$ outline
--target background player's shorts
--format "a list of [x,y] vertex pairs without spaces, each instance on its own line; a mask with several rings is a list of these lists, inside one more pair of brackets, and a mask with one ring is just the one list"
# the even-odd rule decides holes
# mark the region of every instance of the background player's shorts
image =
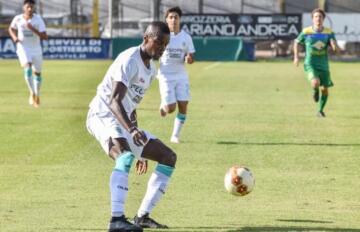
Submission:
[[332,87],[334,85],[331,79],[330,73],[331,72],[327,71],[316,69],[310,66],[304,66],[305,71],[307,75],[307,79],[310,81],[315,78],[319,78],[320,80],[320,86],[328,87]]
[[41,72],[42,67],[43,59],[42,51],[38,49],[35,50],[27,49],[22,46],[18,46],[17,49],[16,53],[17,53],[21,66],[25,66],[28,63],[32,63],[32,67],[35,72]]
[[189,101],[191,97],[190,96],[190,91],[189,82],[187,78],[186,79],[184,78],[185,79],[169,80],[159,79],[159,86],[161,98],[161,104],[163,105],[167,105],[175,103],[178,101]]
[[[121,126],[121,125],[114,117],[111,113],[104,113],[104,114],[92,112],[90,108],[87,117],[86,126],[90,134],[94,136],[98,140],[105,152],[109,155],[109,146],[110,138],[125,138],[129,145],[132,152],[137,159],[140,159],[144,146],[138,146],[134,144],[131,134]],[[156,137],[148,132],[144,131],[148,141],[151,139],[156,139]]]

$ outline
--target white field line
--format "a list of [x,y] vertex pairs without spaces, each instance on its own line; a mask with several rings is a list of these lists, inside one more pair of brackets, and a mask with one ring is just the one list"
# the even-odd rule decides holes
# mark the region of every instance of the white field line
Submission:
[[220,65],[222,62],[216,62],[214,63],[213,63],[209,65],[204,67],[203,69],[206,70],[212,69]]

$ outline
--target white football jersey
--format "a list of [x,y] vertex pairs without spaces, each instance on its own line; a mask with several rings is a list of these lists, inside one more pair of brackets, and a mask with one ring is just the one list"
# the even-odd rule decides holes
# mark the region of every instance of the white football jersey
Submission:
[[113,88],[113,81],[122,82],[128,89],[122,103],[129,117],[143,98],[146,91],[149,87],[156,74],[156,67],[152,60],[150,60],[150,68],[146,67],[140,55],[140,46],[136,47],[133,47],[126,50],[119,54],[108,70],[102,82],[98,86],[96,95],[89,106],[93,112],[102,113],[111,113],[109,106],[112,88]]
[[10,27],[17,30],[18,32],[18,38],[21,42],[16,45],[21,46],[26,50],[41,50],[40,37],[37,35],[27,27],[27,23],[31,23],[33,27],[39,31],[40,32],[44,32],[46,31],[46,27],[44,22],[42,18],[38,15],[34,13],[32,18],[26,21],[22,13],[19,15],[15,16],[10,25]]
[[181,31],[176,35],[172,32],[170,36],[170,41],[165,50],[160,60],[159,79],[165,78],[166,80],[172,79],[187,78],[187,75],[184,63],[185,55],[189,53],[194,53],[195,51],[193,43],[191,36],[184,31]]

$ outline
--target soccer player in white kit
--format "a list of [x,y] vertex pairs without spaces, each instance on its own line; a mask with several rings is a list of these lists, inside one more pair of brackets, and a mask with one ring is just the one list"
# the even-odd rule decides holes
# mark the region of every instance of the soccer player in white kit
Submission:
[[9,33],[12,39],[16,44],[17,49],[16,51],[21,65],[24,69],[24,77],[30,93],[29,104],[39,108],[40,102],[40,88],[42,80],[41,71],[43,61],[41,43],[40,45],[40,40],[44,40],[48,39],[46,32],[46,27],[44,21],[38,14],[34,13],[35,1],[33,0],[24,0],[23,5],[23,14],[20,14],[14,17],[9,27]]
[[184,31],[180,30],[180,19],[182,15],[182,10],[178,7],[174,7],[167,10],[165,16],[166,22],[169,27],[171,33],[170,37],[170,41],[165,51],[160,60],[160,68],[158,72],[159,86],[161,98],[160,112],[161,116],[165,117],[167,113],[173,113],[176,109],[176,105],[178,105],[178,112],[175,118],[172,135],[170,141],[174,143],[180,143],[180,131],[185,122],[187,113],[187,106],[190,99],[189,79],[185,67],[184,62],[191,64],[194,62],[193,54],[195,51],[191,36]]
[[[176,154],[168,147],[153,135],[138,128],[136,109],[156,75],[156,67],[151,59],[159,59],[169,41],[170,33],[168,26],[162,22],[153,22],[147,28],[143,37],[143,41],[140,46],[130,48],[119,54],[108,70],[102,82],[98,85],[96,95],[90,104],[86,125],[88,130],[100,143],[105,152],[116,162],[110,178],[111,206],[111,220],[109,226],[109,231],[142,231],[142,228],[167,228],[167,226],[158,223],[148,216],[163,195],[168,184],[176,163]],[[128,176],[134,157],[138,160],[136,164],[136,170],[139,175],[147,172],[147,160],[157,161],[157,165],[148,182],[147,190],[133,223],[129,222],[124,215],[124,206],[128,190]]]

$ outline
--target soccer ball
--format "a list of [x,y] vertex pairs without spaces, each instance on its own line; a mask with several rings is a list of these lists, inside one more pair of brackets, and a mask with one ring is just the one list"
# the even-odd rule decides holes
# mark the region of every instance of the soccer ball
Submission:
[[225,176],[224,182],[225,186],[225,189],[230,193],[237,196],[243,196],[248,194],[252,191],[255,184],[255,179],[253,175],[250,170],[247,167],[243,166],[232,166],[228,171]]

